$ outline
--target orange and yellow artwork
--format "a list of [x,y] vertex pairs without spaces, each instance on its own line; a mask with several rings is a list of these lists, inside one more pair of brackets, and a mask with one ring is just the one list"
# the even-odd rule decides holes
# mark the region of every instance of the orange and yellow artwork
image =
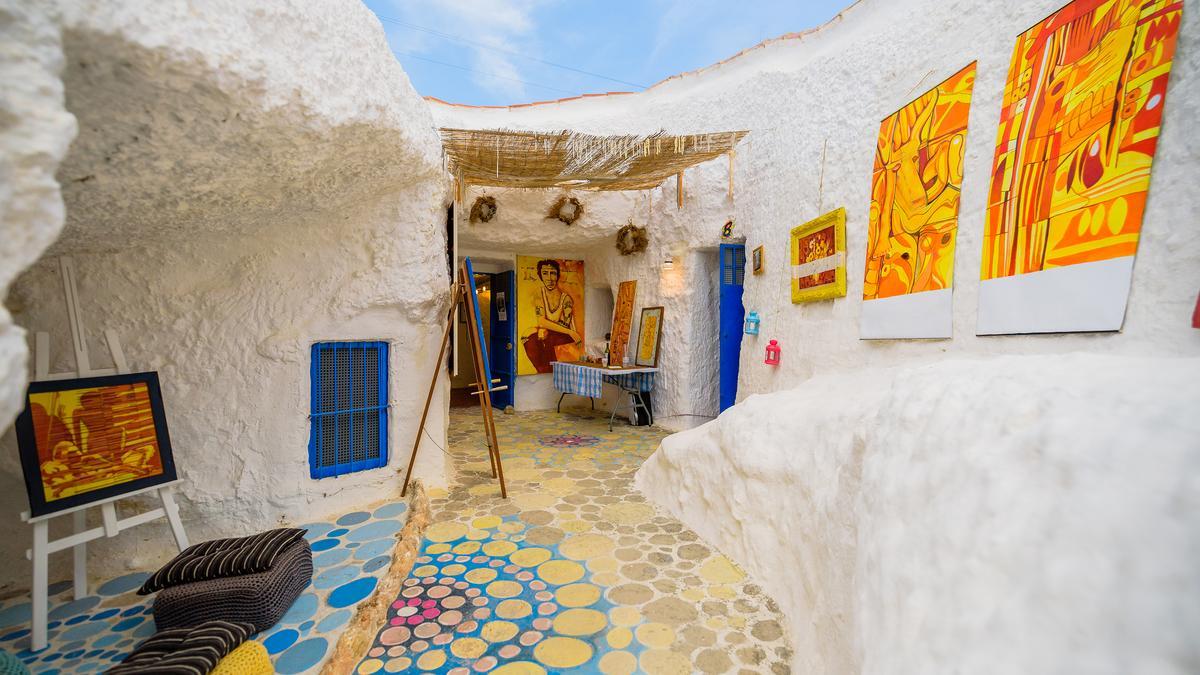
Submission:
[[517,303],[517,335],[522,347],[517,351],[517,375],[526,375],[551,373],[553,361],[576,362],[584,355],[585,315],[585,290],[584,261],[518,256],[516,268]]
[[972,63],[881,122],[873,170],[863,295],[864,301],[952,288],[956,237],[969,111],[977,64]]
[[845,250],[845,208],[839,208],[793,228],[790,233],[790,258],[792,266],[791,298],[793,303],[798,303],[842,297],[846,295]]
[[1019,36],[1006,81],[987,208],[981,275],[984,281],[1133,256],[1137,247],[1183,5],[1180,0],[1075,0]]
[[54,501],[163,474],[164,469],[148,386],[142,382],[127,384],[31,393],[28,399],[44,501],[48,504]]
[[608,365],[622,365],[626,352],[631,332],[632,315],[634,304],[637,284],[636,279],[619,283],[610,337],[610,360]]

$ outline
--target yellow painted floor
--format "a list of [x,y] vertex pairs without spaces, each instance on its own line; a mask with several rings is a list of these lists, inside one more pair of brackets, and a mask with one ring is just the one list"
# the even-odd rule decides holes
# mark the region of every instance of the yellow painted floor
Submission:
[[609,433],[606,418],[597,413],[553,411],[496,416],[510,499],[502,500],[488,465],[478,409],[452,409],[448,450],[459,473],[454,488],[430,493],[433,516],[418,560],[357,672],[364,674],[416,670],[465,675],[472,672],[513,673],[787,673],[790,654],[784,622],[775,604],[744,572],[678,521],[653,507],[632,485],[634,473],[667,432],[621,424]]

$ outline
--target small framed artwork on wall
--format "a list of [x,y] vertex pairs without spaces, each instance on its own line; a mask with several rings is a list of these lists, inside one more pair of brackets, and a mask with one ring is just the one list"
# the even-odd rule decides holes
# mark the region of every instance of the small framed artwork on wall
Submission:
[[760,245],[752,250],[752,269],[754,275],[762,274],[764,270],[764,247]]
[[651,367],[658,367],[659,345],[661,335],[663,312],[664,308],[660,306],[642,308],[641,321],[638,339],[635,362],[636,366]]
[[845,239],[846,209],[839,208],[792,229],[790,233],[790,253],[792,268],[791,292],[792,302],[796,304],[846,296]]

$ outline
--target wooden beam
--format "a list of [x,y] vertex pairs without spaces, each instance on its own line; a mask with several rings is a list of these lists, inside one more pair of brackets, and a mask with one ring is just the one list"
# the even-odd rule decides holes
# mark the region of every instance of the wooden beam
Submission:
[[683,202],[683,172],[676,173],[677,179],[677,208],[682,208]]

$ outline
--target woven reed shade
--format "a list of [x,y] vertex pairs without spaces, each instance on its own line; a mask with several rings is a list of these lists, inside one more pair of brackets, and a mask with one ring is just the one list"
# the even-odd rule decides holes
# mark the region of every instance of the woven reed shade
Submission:
[[661,131],[650,135],[598,136],[568,131],[544,133],[500,130],[471,130],[444,128],[440,132],[451,170],[468,184],[499,187],[536,188],[563,187],[598,190],[632,190],[653,188],[669,177],[697,164],[730,152],[748,132],[740,131],[674,136]]

